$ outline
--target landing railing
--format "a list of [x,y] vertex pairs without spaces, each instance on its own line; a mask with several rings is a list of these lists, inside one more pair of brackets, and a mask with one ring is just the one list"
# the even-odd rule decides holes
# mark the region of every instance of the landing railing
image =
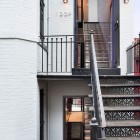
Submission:
[[127,51],[127,74],[136,75],[140,75],[140,40],[139,42],[140,39],[137,39],[134,44],[133,44],[127,48],[126,53]]
[[91,34],[91,56],[90,61],[91,67],[90,65],[91,69],[91,82],[92,88],[93,104],[93,108],[94,112],[93,117],[91,121],[91,140],[98,140],[99,138],[103,140],[104,138],[105,140],[105,130],[106,124],[104,110],[102,96],[100,86],[98,70],[96,56],[95,50],[94,39],[93,34]]
[[[52,35],[50,36],[44,36],[41,42],[39,42],[40,46],[38,52],[39,52],[38,61],[39,61],[38,72],[50,74],[52,73],[52,74],[56,73],[57,74],[67,74],[72,72],[72,68],[85,68],[86,58],[85,45],[86,43],[90,42],[90,40],[86,40],[85,42],[84,38],[85,36],[89,38],[91,37],[88,35],[65,35]],[[90,50],[89,51],[90,53]]]

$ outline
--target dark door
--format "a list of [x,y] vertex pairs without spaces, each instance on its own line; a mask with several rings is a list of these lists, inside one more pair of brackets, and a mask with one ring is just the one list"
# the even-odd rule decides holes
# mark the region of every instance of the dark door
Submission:
[[44,140],[44,92],[42,88],[40,91],[40,140]]
[[112,46],[113,46],[112,50],[114,51],[111,53],[115,55],[113,55],[113,59],[114,63],[113,61],[113,66],[116,67],[120,65],[120,28],[119,13],[119,0],[112,0],[112,6],[113,4],[112,13],[112,17],[113,15],[112,20],[113,18],[112,23],[112,28],[113,34],[112,32],[113,38],[112,36],[113,40],[112,42],[113,42]]

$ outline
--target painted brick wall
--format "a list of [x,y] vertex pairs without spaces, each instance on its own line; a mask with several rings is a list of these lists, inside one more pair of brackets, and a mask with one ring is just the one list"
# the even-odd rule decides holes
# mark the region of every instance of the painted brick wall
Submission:
[[[47,18],[46,12],[47,14],[48,12],[48,23],[49,25],[46,31],[45,30],[46,34],[48,30],[49,35],[68,34],[73,34],[74,28],[74,1],[72,0],[68,0],[70,1],[66,4],[63,3],[63,0],[54,0],[56,1],[49,0],[47,1],[45,0],[45,14]],[[47,19],[45,19],[45,25],[47,25]]]
[[36,62],[37,56],[37,44],[25,42],[26,41],[8,40],[0,40],[0,88],[1,92],[0,97],[0,131],[0,139],[5,140],[13,139],[14,140],[19,140],[17,139],[23,140],[27,139],[28,140],[37,140],[38,136],[38,102],[38,89],[36,76],[37,72],[37,60]]
[[120,62],[121,74],[124,75],[126,74],[126,63],[127,65],[126,58],[126,48],[131,45],[134,37],[133,38],[134,28],[133,13],[134,12],[133,3],[133,1],[129,1],[129,2],[130,3],[126,4],[125,5],[123,0],[120,0]]
[[[15,0],[13,1],[9,0],[0,1],[0,20],[1,18],[0,27],[0,86],[0,140],[39,140],[39,99],[37,79],[36,77],[37,73],[37,43],[23,40],[24,39],[34,41],[38,41],[39,31],[39,0]],[[13,39],[15,38],[21,38],[19,39]]]
[[25,0],[27,1],[21,0],[13,0],[15,1],[7,0],[3,0],[5,1],[0,1],[0,20],[1,18],[0,27],[0,38],[9,37],[14,37],[27,39],[31,40],[38,41],[39,31],[39,0]]

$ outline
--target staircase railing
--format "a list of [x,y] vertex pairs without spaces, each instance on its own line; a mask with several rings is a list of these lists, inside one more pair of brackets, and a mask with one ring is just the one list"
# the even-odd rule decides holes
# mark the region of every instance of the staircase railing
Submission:
[[[87,44],[91,41],[90,40],[86,41],[84,39],[85,35],[88,38],[90,38],[90,35],[87,35],[79,34],[77,35],[54,35],[44,36],[40,43],[39,41],[38,56],[38,73],[46,73],[51,75],[52,74],[71,74],[73,68],[85,68],[85,64],[86,62],[85,57],[86,51],[85,53],[84,46],[86,42]],[[89,51],[90,53],[90,50]]]
[[91,64],[90,62],[91,72],[91,84],[92,88],[93,104],[93,118],[91,120],[91,140],[96,140],[100,139],[101,140],[105,139],[105,131],[106,123],[104,111],[103,102],[101,92],[99,78],[97,63],[95,50],[94,39],[92,32],[90,36],[91,38],[91,55],[90,57],[91,61],[90,59]]
[[127,74],[140,75],[140,36],[139,34],[139,39],[135,39],[135,43],[128,47],[126,51],[127,55]]

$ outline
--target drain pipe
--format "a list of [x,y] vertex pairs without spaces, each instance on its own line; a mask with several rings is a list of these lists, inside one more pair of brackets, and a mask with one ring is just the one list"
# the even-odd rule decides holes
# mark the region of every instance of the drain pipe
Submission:
[[47,35],[49,35],[49,17],[50,19],[49,14],[49,0],[47,0]]

